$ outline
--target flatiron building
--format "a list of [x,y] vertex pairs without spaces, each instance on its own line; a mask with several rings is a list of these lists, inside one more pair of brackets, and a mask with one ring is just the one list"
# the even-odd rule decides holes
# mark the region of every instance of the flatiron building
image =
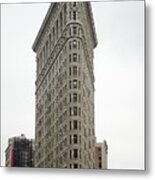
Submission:
[[58,3],[51,3],[44,20],[33,44],[33,50],[36,54],[36,89],[35,93],[36,101],[35,136],[35,167],[68,168],[96,168],[96,156],[95,147],[96,143],[94,117],[94,84],[93,61],[93,49],[97,46],[97,41],[90,2],[60,2]]

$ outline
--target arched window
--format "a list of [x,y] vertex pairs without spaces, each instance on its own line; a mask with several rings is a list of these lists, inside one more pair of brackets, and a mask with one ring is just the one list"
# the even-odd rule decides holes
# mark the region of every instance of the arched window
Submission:
[[73,48],[76,49],[77,49],[77,40],[73,40]]

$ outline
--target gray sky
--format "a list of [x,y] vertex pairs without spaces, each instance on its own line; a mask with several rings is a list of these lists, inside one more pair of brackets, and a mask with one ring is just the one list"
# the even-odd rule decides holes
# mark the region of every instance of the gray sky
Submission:
[[[94,60],[95,72],[95,113],[96,131],[97,141],[107,140],[109,148],[108,155],[108,167],[112,169],[144,169],[144,13],[143,9],[144,5],[144,1],[128,1],[126,2],[96,2],[92,3],[93,12],[98,41],[98,45],[95,50]],[[35,55],[32,50],[31,47],[47,11],[49,4],[18,4],[2,5],[1,12],[1,72],[1,81],[2,85],[1,94],[1,147],[2,157],[1,161],[3,166],[5,163],[4,151],[7,145],[8,137],[17,136],[24,132],[29,139],[34,137],[35,114],[34,111],[35,103],[34,94],[35,88],[34,84],[35,80]]]

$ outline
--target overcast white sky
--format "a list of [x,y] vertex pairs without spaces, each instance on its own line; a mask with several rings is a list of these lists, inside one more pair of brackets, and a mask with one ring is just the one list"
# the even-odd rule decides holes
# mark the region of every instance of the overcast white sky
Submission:
[[[108,153],[108,168],[113,169],[144,169],[144,1],[112,2],[93,2],[92,5],[94,18],[98,41],[98,45],[95,50],[94,62],[95,70],[95,107],[96,137],[98,141],[107,140],[109,148]],[[5,159],[4,152],[7,145],[8,137],[17,136],[23,133],[29,138],[34,138],[34,129],[35,115],[34,111],[35,103],[34,95],[35,87],[35,55],[31,48],[49,6],[46,2],[41,4],[14,4],[2,5],[1,10],[1,87],[1,150],[2,156],[1,163],[5,166]]]

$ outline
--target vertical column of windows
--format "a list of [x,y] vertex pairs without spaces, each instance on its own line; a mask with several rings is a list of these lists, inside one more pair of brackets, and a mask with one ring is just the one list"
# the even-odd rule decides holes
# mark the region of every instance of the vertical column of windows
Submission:
[[[79,63],[80,62],[78,58],[80,57],[77,51],[80,47],[77,39],[73,39],[75,40],[70,41],[68,45],[69,45],[69,50],[72,50],[71,54],[69,56],[69,63],[70,61],[69,68],[69,75],[71,78],[69,81],[69,88],[72,90],[70,94],[69,95],[69,101],[73,103],[81,102],[81,96],[77,90],[78,89],[80,88],[81,84],[80,80],[76,78],[81,75],[80,68],[77,63]],[[77,118],[77,116],[81,115],[81,108],[73,105],[74,106],[70,107],[70,116],[74,116],[72,117],[77,119],[72,119],[69,124],[70,130],[76,130],[81,129],[81,123]],[[70,143],[75,145],[79,143],[80,145],[81,141],[81,136],[74,131],[74,133],[70,135]],[[77,20],[77,13],[78,13],[76,9],[77,4],[78,3],[74,2],[70,4],[73,8],[69,15],[70,20]],[[70,151],[70,159],[76,160],[77,159],[81,156],[79,150],[75,148],[76,146],[71,150]],[[76,36],[78,32],[78,30],[77,26],[72,26],[69,33],[73,36]],[[81,167],[81,164],[79,164],[75,162],[75,163],[70,164],[70,167],[73,168],[77,168]]]
[[54,48],[55,40],[55,28],[54,26],[52,30],[53,38],[53,46]]
[[37,77],[39,74],[39,70],[40,58],[37,58],[37,65],[36,69],[37,69],[36,73]]
[[77,18],[77,13],[74,9],[73,14],[73,20],[76,20]]
[[46,56],[45,58],[46,54],[45,56],[45,45],[43,48],[43,57],[42,64],[42,68],[43,68],[45,60]]
[[40,56],[39,68],[39,72],[40,74],[42,68],[42,64],[43,58],[42,53],[41,51]]
[[62,32],[63,26],[63,19],[62,12],[60,12],[60,32]]
[[51,34],[49,34],[49,53],[51,53]]
[[49,45],[48,41],[46,41],[45,54],[45,62],[47,60],[49,51]]
[[58,20],[56,20],[56,39],[58,39],[59,31]]
[[67,12],[66,9],[67,11],[66,2],[64,5],[64,27],[66,24],[66,15],[67,17],[66,12]]
[[70,2],[70,20],[76,20],[77,18],[77,13],[76,4],[77,6],[76,2],[72,2],[71,4]]

